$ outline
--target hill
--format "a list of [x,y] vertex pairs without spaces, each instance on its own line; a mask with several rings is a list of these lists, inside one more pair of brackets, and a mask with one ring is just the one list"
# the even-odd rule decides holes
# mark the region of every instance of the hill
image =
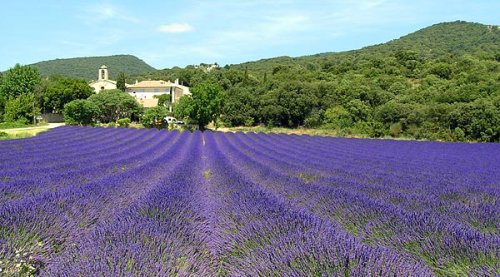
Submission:
[[365,47],[361,49],[342,52],[330,52],[317,54],[309,56],[293,57],[285,56],[231,65],[232,68],[246,69],[250,71],[257,71],[262,72],[271,69],[276,66],[310,66],[315,64],[319,64],[331,61],[341,61],[347,59],[358,58],[364,56],[387,56],[404,51],[409,51],[413,52],[421,58],[432,59],[438,59],[453,56],[460,56],[466,54],[477,57],[486,55],[490,58],[495,57],[500,58],[500,26],[486,25],[461,21],[454,22],[449,22],[439,23],[386,43]]
[[382,137],[386,136],[436,140],[500,141],[500,44],[500,27],[496,26],[458,21],[436,24],[386,43],[340,53],[325,53],[300,57],[280,57],[226,66],[208,73],[195,67],[175,68],[153,72],[143,78],[179,79],[182,83],[192,86],[207,80],[218,82],[227,92],[227,99],[221,119],[226,126],[254,126],[258,125],[292,127],[302,126],[334,130],[340,135],[348,135],[372,137]]
[[97,69],[104,64],[109,67],[110,79],[116,79],[117,76],[121,71],[127,75],[135,75],[157,70],[133,55],[114,55],[112,56],[90,57],[84,57],[64,59],[59,59],[40,62],[31,65],[29,65],[38,69],[42,76],[61,75],[79,78],[87,80],[92,80],[97,78]]

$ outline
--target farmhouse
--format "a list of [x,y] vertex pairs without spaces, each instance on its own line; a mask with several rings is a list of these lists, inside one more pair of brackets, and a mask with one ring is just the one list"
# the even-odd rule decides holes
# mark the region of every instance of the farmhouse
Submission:
[[[132,96],[145,107],[154,107],[158,105],[158,99],[154,97],[165,94],[171,95],[171,103],[175,103],[178,102],[180,97],[186,95],[190,95],[189,87],[181,85],[177,78],[173,83],[169,81],[157,80],[151,80],[138,82],[137,80],[135,84],[125,84],[126,88],[126,92]],[[108,69],[104,64],[98,70],[98,81],[92,81],[89,85],[94,88],[95,93],[99,93],[101,90],[116,89],[116,81],[109,80]]]
[[174,83],[169,81],[165,81],[159,80],[160,81],[153,80],[137,82],[135,84],[127,86],[127,92],[131,95],[135,97],[144,107],[152,107],[157,106],[159,100],[154,97],[159,95],[166,94],[171,95],[171,102],[174,103],[178,102],[179,98],[184,95],[190,95],[189,87],[184,86],[179,84],[178,78]]

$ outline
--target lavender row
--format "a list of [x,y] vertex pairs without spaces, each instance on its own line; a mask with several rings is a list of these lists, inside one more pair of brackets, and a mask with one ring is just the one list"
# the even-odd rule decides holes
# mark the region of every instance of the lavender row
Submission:
[[[292,146],[285,143],[273,145],[269,147],[261,143],[265,138],[258,140],[249,140],[249,136],[239,135],[239,148],[255,149],[253,157],[260,160],[268,160],[267,164],[271,167],[282,172],[302,178],[306,183],[325,184],[339,188],[347,188],[356,190],[360,194],[383,201],[388,199],[401,208],[408,210],[434,210],[434,213],[446,214],[447,218],[451,213],[457,219],[487,233],[495,233],[498,229],[500,220],[499,215],[495,215],[493,211],[498,210],[498,204],[490,200],[500,197],[499,191],[489,187],[484,187],[481,182],[466,182],[455,184],[448,179],[440,175],[431,181],[414,179],[411,175],[399,176],[388,171],[383,174],[378,172],[342,174],[336,173],[329,176],[328,171],[314,166],[318,164],[313,161],[303,162],[296,162],[300,157],[293,157],[288,153],[293,152]],[[424,188],[434,186],[431,193],[420,193]],[[337,163],[339,159],[330,159],[329,165]],[[286,151],[276,150],[287,146],[291,148]],[[310,154],[305,154],[305,159],[311,159]],[[490,177],[491,183],[496,178]],[[460,176],[463,172],[455,172]],[[328,164],[327,160],[321,162]],[[421,167],[420,171],[427,169]]]
[[[140,180],[157,178],[158,172],[150,171],[158,161],[164,161],[178,154],[182,142],[159,151],[160,155],[158,158],[149,160],[139,167],[116,174],[110,174],[106,177],[93,182],[88,183],[83,186],[64,186],[60,188],[55,187],[53,191],[13,203],[7,203],[0,207],[0,223],[2,235],[5,239],[0,246],[0,257],[4,256],[5,260],[12,261],[16,251],[27,251],[34,257],[40,256],[40,264],[49,264],[53,257],[58,255],[66,247],[73,245],[74,239],[79,237],[102,219],[109,217],[117,207],[125,206],[149,187],[147,183]],[[189,137],[184,133],[184,138]]]
[[[417,258],[423,258],[439,272],[439,267],[451,267],[458,263],[463,263],[464,258],[468,260],[464,270],[472,269],[491,274],[492,266],[499,257],[495,250],[499,243],[498,236],[483,235],[448,218],[440,217],[428,212],[409,212],[372,198],[355,190],[357,183],[345,181],[338,188],[333,188],[312,182],[308,184],[299,178],[294,177],[272,169],[276,162],[275,158],[262,162],[262,155],[248,156],[248,151],[239,151],[241,144],[236,143],[238,135],[226,135],[235,139],[232,143],[228,140],[221,144],[228,146],[225,153],[235,153],[234,163],[240,168],[247,168],[253,171],[252,178],[279,194],[284,196],[293,203],[331,221],[339,223],[352,233],[357,235],[368,242],[389,246],[399,250],[411,253]],[[420,245],[422,237],[428,237],[430,241],[425,248]],[[498,211],[497,207],[491,207],[488,214],[494,216],[494,210]],[[446,259],[434,260],[439,257]]]
[[0,267],[3,273],[18,273],[29,265],[40,275],[57,276],[95,275],[100,276],[167,276],[178,275],[209,276],[278,275],[295,276],[320,275],[369,276],[498,275],[500,206],[499,178],[500,148],[493,144],[460,144],[350,139],[281,135],[168,132],[152,130],[140,130],[63,127],[26,140],[0,142]]
[[168,160],[160,159],[156,161],[162,164],[149,169],[157,175],[155,179],[150,179],[143,180],[153,188],[134,201],[129,206],[118,209],[111,214],[109,218],[101,222],[86,236],[80,239],[77,244],[65,253],[48,269],[48,273],[58,274],[62,272],[69,276],[88,275],[130,275],[157,276],[194,273],[202,275],[206,275],[210,273],[208,265],[209,255],[206,247],[202,230],[205,225],[205,220],[194,207],[193,196],[200,188],[202,176],[198,175],[200,163],[201,134],[197,133],[190,136],[181,147],[177,155]]
[[211,151],[210,182],[224,198],[219,199],[221,206],[216,217],[219,221],[218,226],[225,226],[224,233],[232,234],[225,240],[221,240],[222,267],[230,275],[273,275],[284,276],[323,275],[383,275],[428,276],[433,274],[424,264],[410,258],[409,255],[399,254],[384,248],[367,246],[329,222],[292,205],[282,197],[263,187],[260,183],[253,181],[251,176],[259,173],[242,165],[232,158],[231,150],[225,148],[227,141],[222,140],[222,135],[213,136],[206,134],[207,145]]
[[[47,191],[54,191],[56,185],[59,189],[65,186],[83,186],[92,181],[96,181],[109,175],[128,170],[143,163],[149,159],[154,158],[158,151],[154,151],[158,145],[169,145],[176,141],[179,136],[172,132],[165,136],[154,136],[142,141],[148,147],[135,147],[118,155],[111,152],[111,156],[104,156],[108,159],[102,159],[103,155],[109,155],[107,151],[102,151],[103,154],[95,156],[97,157],[82,164],[77,157],[73,161],[74,165],[74,169],[70,170],[63,166],[57,168],[43,173],[38,173],[31,171],[26,172],[22,166],[15,167],[14,174],[3,175],[9,177],[0,182],[0,190],[4,195],[0,198],[0,202],[13,201],[18,201],[27,196],[34,195],[39,195]],[[22,177],[27,173],[29,173],[28,177]],[[61,162],[62,166],[67,163]],[[100,144],[95,147],[99,149]],[[18,172],[20,176],[16,175]]]

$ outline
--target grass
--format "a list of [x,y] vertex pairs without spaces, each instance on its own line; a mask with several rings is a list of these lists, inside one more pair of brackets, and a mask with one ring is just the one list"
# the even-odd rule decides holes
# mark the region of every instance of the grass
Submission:
[[25,124],[21,122],[1,122],[0,125],[0,130],[8,129],[19,128],[36,127],[49,125],[46,123],[40,123],[35,125],[31,124]]
[[23,138],[31,137],[35,136],[40,133],[48,130],[50,128],[46,127],[46,128],[35,127],[32,129],[12,130],[6,129],[0,130],[0,140],[18,139]]
[[[217,131],[226,132],[242,132],[246,133],[250,132],[261,133],[275,133],[292,134],[299,135],[322,136],[337,137],[360,138],[372,138],[367,135],[357,134],[348,134],[331,129],[317,128],[306,128],[302,127],[296,128],[272,127],[259,126],[247,127],[241,126],[239,127],[221,127],[217,129]],[[414,138],[400,137],[385,136],[377,139],[407,140],[415,140]]]
[[[261,133],[274,133],[291,134],[298,135],[321,136],[333,137],[354,138],[380,139],[387,140],[411,140],[426,141],[429,139],[421,138],[418,139],[410,136],[402,135],[395,137],[388,135],[380,137],[371,137],[367,134],[357,133],[358,132],[341,131],[332,129],[324,128],[307,128],[303,127],[293,128],[275,127],[257,126],[247,127],[243,126],[233,127],[220,127],[216,130],[212,123],[211,125],[208,125],[208,130],[218,131],[225,132],[242,132],[246,133],[250,132]],[[442,140],[434,140],[437,141],[444,141]]]
[[275,127],[271,128],[262,126],[246,127],[240,126],[242,127],[222,127],[217,129],[217,131],[228,132],[243,132],[248,133],[246,132],[265,133],[280,133],[291,134],[304,135],[325,136],[339,136],[338,132],[334,130],[321,129],[299,128],[291,128]]
[[0,140],[18,139],[36,136],[36,135],[49,129],[49,123],[41,123],[34,125],[35,124],[28,125],[21,122],[0,122]]
[[205,170],[203,174],[205,179],[209,179],[211,177],[213,173],[209,170]]

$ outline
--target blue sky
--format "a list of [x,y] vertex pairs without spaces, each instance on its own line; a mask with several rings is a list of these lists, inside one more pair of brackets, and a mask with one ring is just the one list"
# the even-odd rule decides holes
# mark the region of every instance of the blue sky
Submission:
[[212,1],[190,0],[166,1],[112,1],[25,0],[21,1],[4,1],[0,10],[0,27],[2,38],[0,45],[0,71],[6,70],[17,63],[24,64],[59,58],[121,54],[133,54],[158,69],[193,64],[217,62],[221,65],[238,63],[283,55],[300,56],[325,52],[350,50],[388,41],[439,22],[460,20],[499,25],[500,0],[431,0],[407,1],[385,0],[313,0],[309,1],[269,0],[216,0]]

